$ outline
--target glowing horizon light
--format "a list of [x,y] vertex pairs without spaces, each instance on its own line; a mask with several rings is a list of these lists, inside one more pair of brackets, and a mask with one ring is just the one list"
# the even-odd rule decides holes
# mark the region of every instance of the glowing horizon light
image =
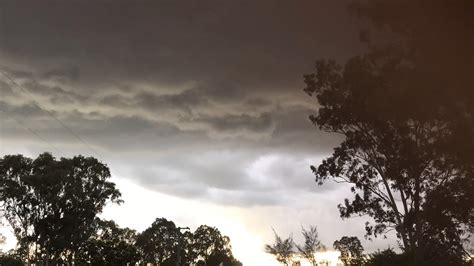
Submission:
[[[342,266],[343,264],[341,260],[339,259],[340,253],[339,251],[335,251],[329,250],[331,251],[326,251],[316,252],[315,255],[316,261],[318,265],[325,266]],[[302,266],[311,266],[310,262],[305,259],[301,254],[295,254],[294,257],[294,264],[296,264]]]

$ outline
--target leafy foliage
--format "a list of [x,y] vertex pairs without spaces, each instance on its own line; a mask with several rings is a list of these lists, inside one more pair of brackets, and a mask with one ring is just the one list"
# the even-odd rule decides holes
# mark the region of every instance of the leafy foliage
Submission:
[[370,266],[396,266],[400,265],[413,266],[443,265],[449,265],[468,266],[472,265],[472,260],[471,262],[466,260],[458,259],[453,260],[453,257],[446,257],[435,254],[431,254],[428,256],[423,257],[423,261],[415,261],[414,258],[415,254],[408,252],[402,253],[400,254],[396,253],[391,249],[387,249],[382,251],[378,251],[369,255],[367,262],[363,265]]
[[240,262],[233,257],[229,237],[223,236],[217,228],[202,225],[196,229],[193,234],[187,231],[182,232],[175,226],[174,222],[166,220],[165,218],[158,218],[151,226],[138,236],[137,245],[140,249],[143,255],[143,262],[147,263],[150,262],[159,265],[176,265],[179,248],[180,265],[200,264],[205,265],[220,265],[229,266],[240,265]]
[[277,234],[275,230],[273,230],[275,238],[275,243],[271,245],[267,244],[266,246],[265,244],[265,251],[270,254],[274,255],[277,260],[284,265],[291,265],[292,261],[293,251],[294,247],[294,243],[292,235],[285,239],[283,239]]
[[135,231],[128,228],[120,228],[115,222],[103,220],[96,218],[94,225],[94,233],[86,242],[81,245],[76,257],[76,262],[80,264],[95,265],[133,265],[140,260],[140,254],[135,244],[137,236]]
[[131,265],[137,263],[153,263],[157,265],[188,265],[195,264],[233,266],[242,265],[232,254],[229,236],[223,236],[217,228],[202,225],[193,233],[187,231],[181,232],[172,221],[162,218],[156,219],[149,228],[139,234],[128,228],[121,228],[113,221],[101,220],[95,216],[100,213],[107,202],[121,203],[120,192],[115,188],[115,184],[108,181],[110,174],[108,167],[91,157],[76,156],[70,159],[64,158],[57,160],[49,153],[43,153],[33,160],[20,155],[8,155],[0,159],[0,200],[3,215],[12,227],[19,244],[14,256],[0,256],[0,264],[13,265],[32,264],[50,265],[63,264],[94,265]]
[[352,265],[354,266],[363,264],[363,248],[360,241],[357,237],[351,237],[343,236],[340,240],[336,240],[333,245],[333,247],[341,252],[340,258],[342,262],[346,265]]
[[190,248],[197,256],[199,260],[203,261],[207,265],[219,265],[221,262],[224,265],[239,265],[240,263],[233,256],[231,250],[230,239],[226,236],[222,236],[220,232],[217,228],[204,225],[200,225],[195,231],[193,235],[193,241]]
[[160,265],[164,265],[166,262],[170,264],[170,260],[175,259],[175,253],[178,247],[178,242],[179,232],[175,226],[174,222],[166,220],[165,218],[157,218],[152,224],[152,225],[139,235],[137,240],[137,244],[140,248],[143,254],[144,261]]
[[[383,235],[394,229],[405,252],[413,252],[415,260],[421,262],[423,255],[442,252],[445,256],[461,258],[465,255],[463,241],[473,232],[474,220],[474,173],[473,157],[474,151],[474,104],[472,75],[466,69],[474,69],[473,61],[462,60],[466,56],[473,55],[472,45],[466,46],[453,41],[469,37],[461,23],[474,22],[468,10],[473,11],[474,6],[466,1],[453,1],[452,5],[440,0],[428,5],[422,1],[372,1],[357,2],[354,9],[370,20],[385,34],[387,28],[395,35],[382,35],[383,42],[369,41],[369,53],[351,58],[343,67],[330,60],[318,60],[315,65],[315,72],[305,76],[306,92],[317,99],[319,106],[318,114],[310,117],[311,121],[324,131],[341,134],[346,138],[334,151],[333,155],[318,166],[311,166],[319,185],[330,179],[351,184],[354,198],[339,205],[341,217],[348,218],[357,215],[369,215],[375,222],[366,224],[367,237]],[[459,48],[462,56],[453,57],[442,49],[449,47]],[[444,20],[443,28],[439,28],[440,24],[430,24],[430,20]],[[439,37],[434,43],[433,36]],[[457,66],[464,68],[458,72]]]
[[29,262],[31,254],[36,261],[46,263],[58,263],[64,261],[71,262],[75,252],[93,233],[93,221],[97,214],[101,212],[107,201],[119,202],[120,194],[113,183],[109,182],[110,174],[108,167],[91,157],[76,156],[70,159],[64,158],[57,160],[49,153],[43,153],[33,160],[20,155],[8,155],[0,159],[0,201],[3,206],[4,215],[12,227],[20,245],[20,250]]
[[304,238],[304,244],[302,245],[298,245],[297,243],[296,247],[298,250],[303,256],[305,258],[309,261],[312,266],[317,266],[317,261],[315,256],[316,252],[320,250],[322,247],[321,243],[318,237],[318,235],[317,228],[314,226],[310,226],[309,230],[308,230],[303,227],[301,232]]
[[366,264],[366,266],[393,266],[404,265],[408,265],[408,261],[399,254],[395,253],[392,249],[387,249],[382,251],[378,251],[374,253],[369,255],[369,258]]

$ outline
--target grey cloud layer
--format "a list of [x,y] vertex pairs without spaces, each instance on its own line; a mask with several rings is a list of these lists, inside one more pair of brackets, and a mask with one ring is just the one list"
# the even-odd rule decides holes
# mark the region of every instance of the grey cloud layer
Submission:
[[[40,109],[5,77],[0,78],[0,108],[23,122],[64,150],[88,153],[40,108],[54,114],[105,155],[104,159],[123,176],[155,190],[174,195],[236,205],[281,204],[293,194],[335,189],[331,186],[317,189],[308,168],[311,162],[320,160],[339,140],[318,131],[309,123],[308,116],[315,111],[315,105],[302,91],[301,75],[308,71],[312,61],[320,56],[343,60],[360,49],[352,22],[345,13],[344,2],[302,1],[296,4],[285,1],[201,1],[182,3],[175,1],[116,1],[90,2],[31,1],[11,2],[3,1],[0,5],[0,68],[30,92],[39,103]],[[13,144],[23,145],[25,139],[34,138],[7,116],[2,116],[2,139]]]

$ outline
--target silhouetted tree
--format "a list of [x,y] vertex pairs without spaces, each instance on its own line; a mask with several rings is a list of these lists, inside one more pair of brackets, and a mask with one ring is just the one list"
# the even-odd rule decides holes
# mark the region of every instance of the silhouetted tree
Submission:
[[[460,257],[461,251],[459,235],[469,236],[469,232],[473,232],[474,206],[468,203],[473,201],[474,159],[474,72],[474,35],[472,30],[474,23],[474,2],[463,0],[435,0],[431,1],[417,0],[370,0],[368,1],[353,1],[352,10],[362,18],[372,22],[370,31],[366,31],[364,39],[369,46],[374,57],[386,54],[398,59],[399,65],[405,65],[389,82],[404,94],[399,103],[403,104],[403,113],[409,112],[414,119],[437,120],[444,129],[445,134],[433,149],[439,159],[436,167],[447,169],[456,175],[456,181],[451,180],[453,175],[448,175],[446,185],[437,187],[419,215],[426,222],[418,225],[419,236],[426,245],[423,249],[428,250],[430,246],[438,246],[440,250],[430,252],[441,257],[452,256]],[[432,255],[426,255],[435,260]]]
[[107,166],[90,157],[75,156],[71,159],[63,158],[56,160],[50,153],[43,153],[33,160],[20,155],[7,155],[0,159],[0,200],[2,214],[11,225],[19,244],[14,253],[0,256],[0,265],[22,265],[21,256],[27,264],[48,265],[72,264],[85,265],[133,265],[137,263],[152,263],[163,266],[170,265],[177,266],[179,250],[180,265],[233,266],[243,265],[233,257],[229,237],[221,235],[217,228],[202,225],[193,233],[188,231],[180,232],[173,222],[162,218],[156,219],[151,226],[137,236],[136,232],[128,228],[119,228],[115,222],[103,220],[96,217],[108,201],[120,203],[120,193],[109,180],[110,174]]
[[[351,189],[355,196],[352,201],[347,199],[339,207],[342,218],[365,214],[374,218],[375,224],[366,224],[367,236],[376,236],[394,229],[401,240],[404,251],[414,254],[414,259],[420,264],[428,254],[438,254],[443,257],[449,256],[458,261],[465,255],[462,243],[473,231],[474,225],[474,162],[474,115],[473,78],[474,60],[464,60],[474,57],[472,46],[473,36],[465,25],[472,25],[474,6],[473,1],[434,1],[429,4],[423,1],[384,1],[370,0],[354,4],[357,12],[372,21],[383,31],[379,38],[367,39],[370,48],[367,54],[352,58],[342,68],[333,61],[318,60],[315,73],[305,76],[306,92],[316,97],[320,105],[318,114],[310,119],[322,130],[342,134],[346,139],[335,149],[333,155],[317,167],[311,167],[320,185],[330,178],[337,181],[353,184]],[[455,57],[448,51],[449,46],[459,52]],[[387,29],[392,35],[387,37]]]
[[31,253],[38,263],[51,264],[66,262],[71,263],[75,252],[93,233],[93,221],[97,214],[101,212],[107,201],[119,202],[120,194],[113,183],[109,182],[110,174],[108,167],[91,157],[76,156],[70,159],[64,157],[57,161],[50,153],[43,153],[33,160],[20,155],[7,155],[0,159],[0,201],[3,206],[5,216],[12,227],[19,243],[21,252],[29,264]]
[[153,263],[156,265],[172,265],[176,263],[176,252],[178,245],[178,238],[180,233],[177,229],[173,221],[169,221],[164,218],[157,218],[152,224],[151,226],[144,231],[138,236],[136,244],[140,249],[143,255],[143,259],[145,263]]
[[344,236],[340,240],[336,240],[333,245],[335,249],[341,252],[340,258],[344,265],[354,266],[358,266],[363,264],[363,248],[360,241],[357,237],[351,237]]
[[296,246],[298,250],[303,256],[305,258],[310,262],[312,266],[317,266],[316,256],[316,252],[322,247],[319,239],[318,236],[317,228],[314,226],[310,226],[309,230],[306,230],[303,226],[302,228],[302,232],[301,232],[304,238],[304,244],[302,245],[296,245]]
[[283,239],[277,234],[275,230],[273,230],[275,238],[275,243],[265,245],[265,252],[266,252],[273,255],[277,260],[279,262],[287,266],[292,264],[294,251],[293,252],[294,247],[294,243],[292,235],[285,239]]
[[197,228],[193,234],[193,242],[191,246],[192,252],[197,255],[197,259],[203,262],[206,266],[217,265],[223,262],[223,265],[239,265],[240,263],[233,256],[231,249],[230,241],[229,237],[222,235],[218,229],[214,227],[210,227],[206,225],[202,225]]
[[311,95],[316,95],[321,106],[317,116],[312,116],[311,120],[323,130],[342,134],[347,138],[334,151],[333,156],[325,160],[317,167],[312,167],[317,183],[322,184],[329,178],[353,184],[352,190],[355,194],[355,199],[351,202],[347,200],[339,206],[342,218],[347,218],[355,214],[367,214],[375,218],[376,226],[366,226],[368,235],[378,235],[393,227],[402,240],[404,249],[416,248],[422,234],[423,224],[422,210],[427,207],[426,203],[430,193],[436,193],[450,187],[458,189],[459,197],[451,199],[455,206],[450,206],[450,210],[456,210],[456,205],[461,208],[456,212],[449,212],[443,215],[457,223],[457,227],[472,224],[472,205],[467,202],[474,197],[472,190],[474,181],[465,172],[449,162],[452,159],[437,152],[437,146],[442,144],[445,135],[450,135],[442,120],[416,120],[398,111],[399,106],[393,106],[391,100],[395,97],[385,82],[383,70],[390,67],[383,63],[380,67],[367,57],[357,57],[349,60],[343,71],[332,61],[318,61],[316,65],[316,73],[306,76],[306,91]]
[[133,265],[140,260],[140,255],[138,249],[135,245],[137,236],[135,231],[128,228],[120,228],[115,222],[103,220],[96,218],[94,225],[95,231],[93,235],[84,243],[81,246],[78,252],[77,252],[75,261],[79,264],[96,265],[112,265]]

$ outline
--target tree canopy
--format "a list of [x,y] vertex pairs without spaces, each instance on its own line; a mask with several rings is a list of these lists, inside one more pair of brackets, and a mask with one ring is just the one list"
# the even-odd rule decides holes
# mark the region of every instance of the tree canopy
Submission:
[[235,259],[232,253],[229,237],[223,236],[217,228],[204,225],[199,226],[193,233],[186,231],[182,232],[173,222],[163,218],[157,218],[153,224],[139,235],[137,239],[137,245],[141,251],[143,256],[143,262],[147,263],[150,262],[159,265],[176,265],[179,259],[181,265],[186,265],[193,264],[210,266],[215,265],[233,266],[242,265],[239,261]]
[[137,246],[136,245],[137,234],[134,230],[127,228],[121,228],[113,221],[102,220],[97,217],[94,222],[94,232],[88,240],[81,244],[75,259],[76,263],[91,265],[111,265],[132,265],[140,261],[141,257]]
[[120,192],[115,188],[115,184],[109,181],[110,175],[108,167],[92,157],[77,156],[70,159],[64,158],[57,160],[49,153],[42,153],[35,159],[27,158],[21,155],[7,155],[0,159],[0,199],[3,209],[4,215],[13,229],[18,240],[22,254],[29,260],[52,262],[71,261],[80,244],[86,241],[94,231],[93,222],[97,214],[101,212],[107,201],[120,202]]
[[330,179],[351,184],[354,198],[339,205],[341,217],[348,218],[357,215],[367,215],[373,218],[373,223],[366,223],[367,237],[382,235],[391,230],[395,230],[405,252],[413,254],[413,259],[421,264],[428,257],[453,258],[447,265],[457,265],[466,253],[462,243],[473,232],[474,220],[474,140],[473,92],[474,84],[473,36],[472,31],[474,6],[472,1],[421,1],[355,1],[353,8],[357,14],[373,23],[372,31],[363,35],[369,46],[368,52],[351,58],[342,66],[331,60],[317,60],[314,72],[305,76],[305,91],[317,100],[319,109],[317,114],[310,117],[311,121],[323,131],[341,134],[344,139],[331,156],[323,161],[320,165],[311,167],[320,185]]
[[165,218],[158,218],[153,222],[151,226],[144,231],[138,236],[137,243],[143,253],[143,257],[146,262],[150,262],[159,265],[165,265],[166,262],[171,265],[170,261],[174,258],[178,244],[179,231],[177,229],[174,222],[166,220]]
[[357,266],[363,264],[363,250],[364,250],[360,241],[357,237],[351,237],[343,236],[340,240],[336,240],[333,244],[333,247],[341,253],[340,258],[344,265],[350,265]]
[[319,240],[317,228],[314,226],[310,226],[310,228],[306,229],[302,226],[301,232],[304,238],[304,244],[302,245],[296,244],[296,247],[299,252],[303,257],[309,261],[312,266],[317,266],[316,253],[318,251],[322,248],[322,245],[320,240]]
[[294,251],[294,241],[292,235],[285,239],[281,238],[276,232],[277,231],[273,230],[275,238],[275,242],[273,244],[269,244],[265,245],[265,251],[275,257],[277,261],[286,266],[291,265],[293,257]]

